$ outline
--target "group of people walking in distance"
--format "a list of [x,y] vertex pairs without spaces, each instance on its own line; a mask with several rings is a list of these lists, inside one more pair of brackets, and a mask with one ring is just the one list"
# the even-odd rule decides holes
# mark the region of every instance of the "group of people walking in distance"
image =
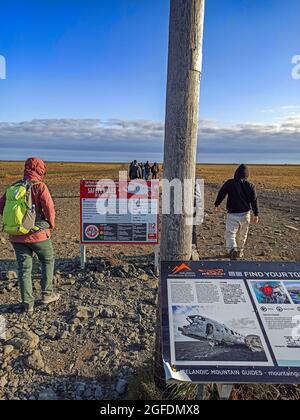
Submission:
[[[55,209],[52,197],[45,183],[46,165],[40,158],[29,158],[25,163],[23,177],[8,188],[0,199],[0,214],[3,218],[3,231],[9,235],[9,239],[15,252],[18,268],[18,277],[22,302],[22,309],[30,316],[34,312],[35,302],[33,291],[32,278],[33,255],[36,254],[41,264],[41,285],[42,295],[41,304],[48,305],[59,300],[61,296],[53,291],[54,264],[54,256],[51,235],[55,227]],[[241,165],[236,171],[233,179],[226,181],[220,190],[215,203],[215,213],[219,212],[222,203],[227,196],[227,217],[225,237],[226,248],[230,259],[234,260],[244,257],[244,250],[251,221],[256,225],[259,221],[259,213],[257,195],[255,186],[249,182],[250,173],[247,166]],[[157,179],[159,174],[159,166],[156,162],[152,165],[147,161],[144,165],[135,161],[130,164],[129,179]],[[200,200],[196,189],[196,199]],[[254,214],[251,219],[251,210]]]
[[154,180],[158,179],[159,174],[160,170],[158,163],[156,162],[152,165],[151,165],[148,160],[146,163],[138,163],[136,159],[130,164],[129,169],[129,176],[130,180],[140,179],[147,180],[155,179]]

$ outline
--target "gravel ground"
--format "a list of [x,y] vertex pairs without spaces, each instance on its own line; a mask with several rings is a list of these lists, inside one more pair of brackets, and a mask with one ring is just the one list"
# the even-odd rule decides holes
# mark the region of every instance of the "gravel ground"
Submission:
[[[52,190],[56,201],[58,226],[53,238],[56,254],[55,284],[62,300],[47,309],[37,303],[35,315],[31,318],[19,313],[19,296],[14,255],[11,247],[4,235],[0,233],[0,313],[7,323],[6,341],[0,345],[0,399],[126,399],[128,380],[153,356],[158,280],[154,274],[152,247],[147,246],[137,247],[104,246],[88,248],[88,263],[85,271],[80,270],[79,257],[79,204],[75,187],[66,193],[62,186],[55,182]],[[300,261],[300,191],[296,188],[272,190],[263,187],[260,192],[261,212],[261,224],[251,228],[245,259],[249,260],[270,261]],[[198,233],[200,257],[204,259],[224,259],[224,228],[225,212],[215,217],[212,211],[218,185],[206,183],[206,218]],[[39,266],[35,263],[34,282],[37,299],[39,298]]]

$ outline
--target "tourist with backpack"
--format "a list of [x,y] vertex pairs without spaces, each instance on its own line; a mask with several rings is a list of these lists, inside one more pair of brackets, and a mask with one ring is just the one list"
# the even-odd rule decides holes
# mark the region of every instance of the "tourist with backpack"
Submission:
[[42,271],[41,285],[42,293],[42,304],[47,305],[59,300],[60,296],[54,292],[53,287],[54,263],[54,256],[51,238],[51,232],[55,227],[55,210],[53,201],[49,191],[44,181],[46,173],[46,166],[44,162],[37,158],[30,158],[25,162],[24,178],[11,186],[7,190],[0,200],[0,213],[3,217],[3,228],[4,232],[10,235],[9,238],[15,251],[18,267],[18,276],[23,307],[26,313],[32,314],[34,310],[34,301],[32,281],[32,276],[33,254],[36,254],[40,262]]
[[250,173],[248,168],[246,165],[242,165],[236,170],[234,178],[227,181],[220,190],[215,203],[215,212],[217,213],[221,204],[227,196],[228,197],[227,206],[228,213],[227,217],[225,237],[226,245],[227,250],[231,259],[236,260],[244,257],[244,251],[251,221],[251,209],[254,215],[252,220],[253,224],[259,224],[259,216],[258,199],[255,186],[249,182]]

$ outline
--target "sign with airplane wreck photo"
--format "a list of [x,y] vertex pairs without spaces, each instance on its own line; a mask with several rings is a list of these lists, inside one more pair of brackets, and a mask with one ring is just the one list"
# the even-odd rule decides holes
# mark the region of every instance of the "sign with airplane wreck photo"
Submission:
[[162,263],[162,322],[163,354],[166,378],[169,382],[176,381],[202,383],[291,383],[295,384],[300,383],[300,263],[277,263],[215,262],[201,262]]
[[158,244],[158,239],[159,190],[159,181],[149,181],[137,180],[128,182],[124,181],[94,180],[82,180],[80,187],[80,206],[81,244],[85,245],[90,244]]

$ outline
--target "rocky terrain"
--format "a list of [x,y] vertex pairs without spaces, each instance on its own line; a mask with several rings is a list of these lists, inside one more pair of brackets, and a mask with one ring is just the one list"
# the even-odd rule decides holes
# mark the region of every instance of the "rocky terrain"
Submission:
[[[38,301],[34,316],[30,318],[20,313],[16,268],[13,251],[5,236],[0,233],[0,334],[1,337],[1,320],[6,322],[6,336],[0,345],[0,399],[126,399],[128,383],[153,356],[158,282],[154,272],[152,248],[147,246],[137,247],[105,246],[88,248],[88,263],[85,271],[81,270],[79,256],[79,209],[78,184],[80,177],[91,178],[115,177],[121,165],[88,165],[52,164],[49,169],[48,182],[56,202],[58,227],[53,237],[56,254],[55,286],[62,297],[61,301],[48,308],[43,307]],[[261,208],[261,224],[251,229],[246,256],[248,260],[273,261],[300,260],[300,168],[273,167],[273,176],[263,167],[254,167],[254,175],[259,184]],[[216,217],[213,213],[213,202],[219,183],[226,179],[233,167],[198,167],[199,174],[206,179],[206,218],[198,233],[200,254],[203,259],[225,259],[223,238],[225,211]],[[1,164],[0,179],[0,194],[12,180],[20,178],[21,168],[20,164]],[[40,291],[39,276],[39,267],[36,261],[34,269],[34,284],[38,300]],[[300,391],[295,387],[288,392],[295,398],[300,398]],[[286,393],[283,389],[279,394],[286,398]]]
[[[125,395],[128,375],[133,374],[135,368],[146,359],[151,357],[154,331],[156,296],[158,282],[151,269],[151,260],[136,264],[133,260],[126,261],[119,267],[101,259],[90,259],[87,269],[83,274],[78,266],[79,260],[62,262],[58,262],[55,280],[57,289],[62,296],[62,301],[50,308],[37,307],[33,319],[20,315],[18,306],[14,304],[18,299],[16,276],[14,272],[4,272],[2,278],[0,311],[6,318],[8,330],[1,352],[0,389],[6,399],[21,398],[43,399],[45,395],[66,399],[90,399],[117,398]],[[36,292],[39,293],[39,282],[35,281]]]

